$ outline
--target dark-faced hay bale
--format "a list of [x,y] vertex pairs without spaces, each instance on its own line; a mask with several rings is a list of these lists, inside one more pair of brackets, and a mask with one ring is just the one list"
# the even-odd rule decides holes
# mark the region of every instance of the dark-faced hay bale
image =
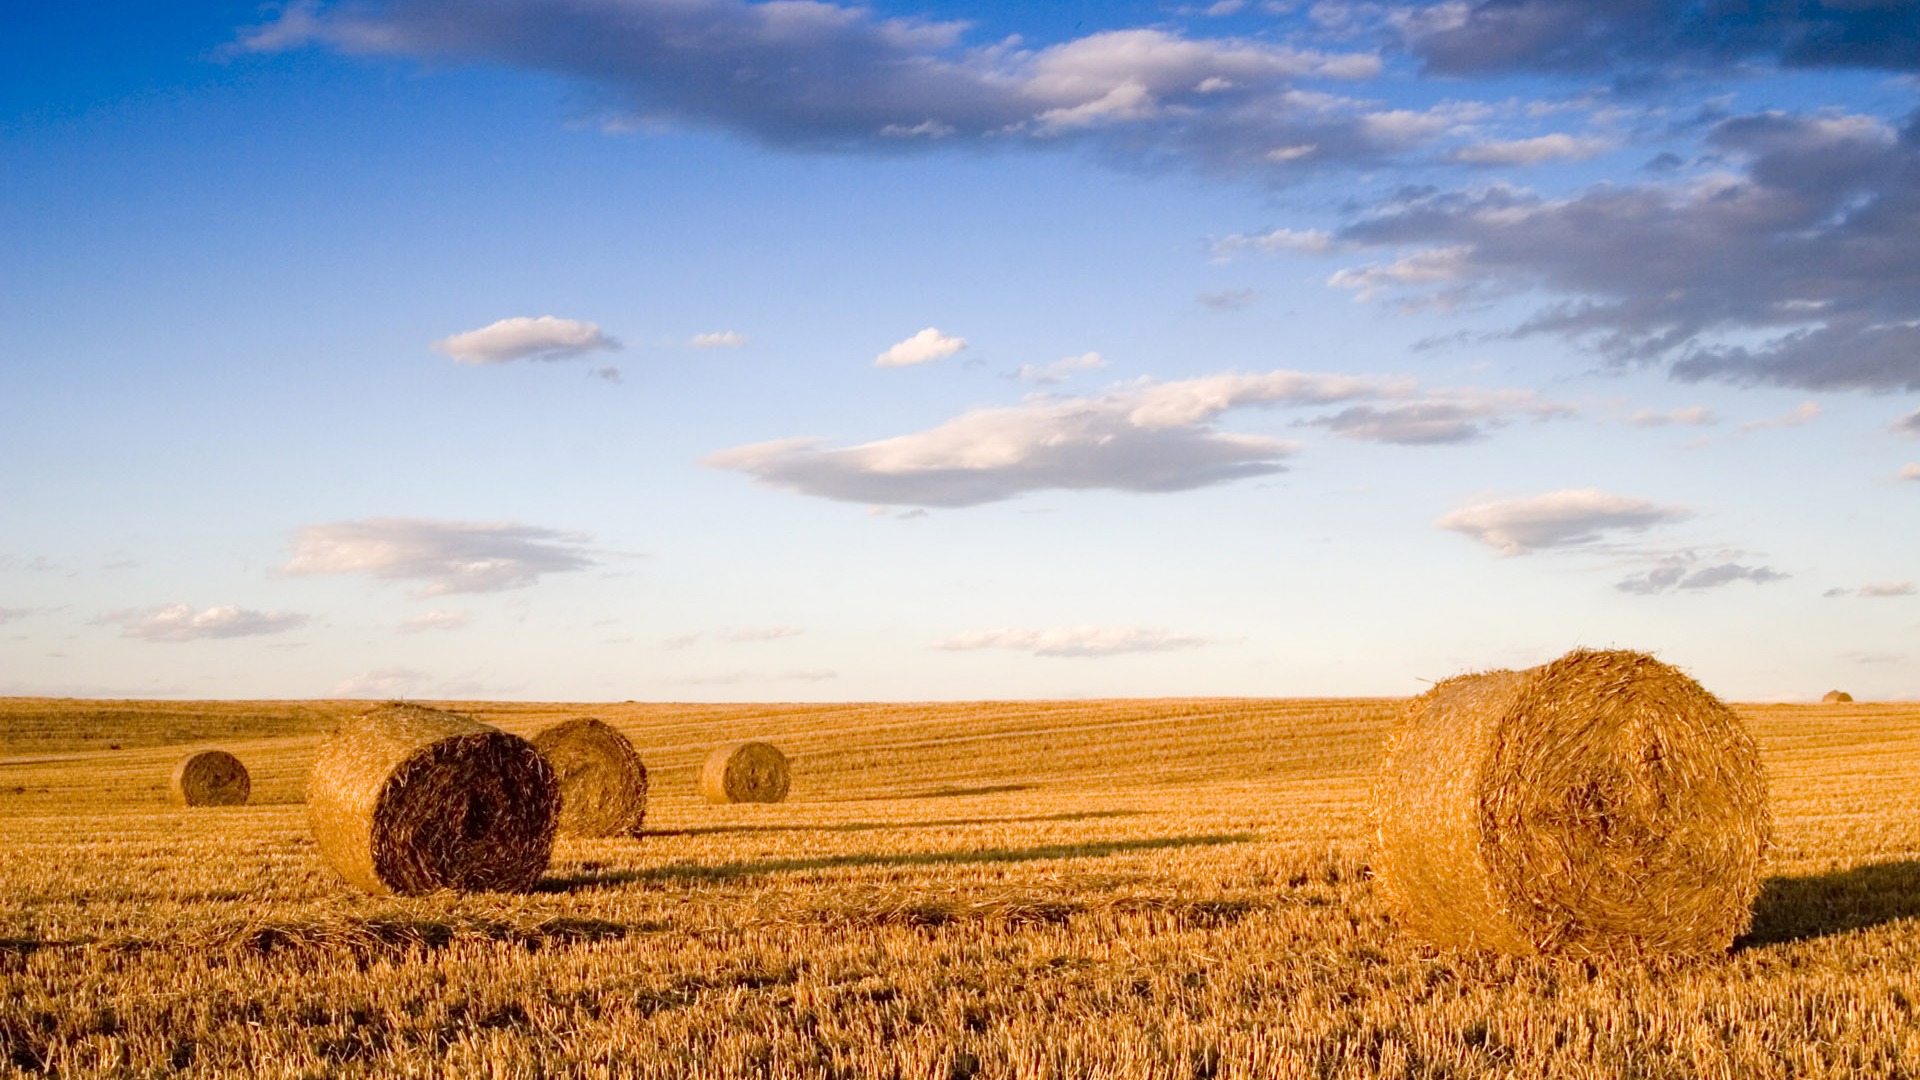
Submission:
[[1854,699],[1850,693],[1836,689],[1828,691],[1822,698],[1822,703],[1833,704],[1854,702]]
[[790,772],[787,758],[778,748],[764,742],[747,741],[716,748],[706,760],[700,776],[700,791],[711,804],[748,802],[775,803],[784,799],[790,788]]
[[374,894],[414,894],[444,889],[475,891],[522,891],[532,886],[549,862],[557,818],[558,784],[552,769],[530,742],[464,716],[412,704],[390,703],[344,721],[322,744],[309,778],[307,796],[310,824],[323,858],[348,882]]
[[536,734],[532,741],[556,773],[560,788],[559,831],[588,837],[638,833],[644,821],[649,778],[644,763],[630,741],[616,729],[598,719],[580,718],[556,724]]
[[1708,953],[1724,951],[1749,925],[1771,829],[1765,776],[1755,744],[1734,712],[1680,671],[1638,652],[1578,650],[1538,668],[1461,676],[1443,682],[1408,705],[1388,742],[1373,796],[1378,845],[1372,866],[1392,916],[1404,929],[1434,944],[1523,954]]
[[170,780],[170,798],[173,803],[187,807],[245,805],[250,795],[250,776],[244,765],[232,754],[219,750],[202,750],[190,754],[180,760],[173,769]]

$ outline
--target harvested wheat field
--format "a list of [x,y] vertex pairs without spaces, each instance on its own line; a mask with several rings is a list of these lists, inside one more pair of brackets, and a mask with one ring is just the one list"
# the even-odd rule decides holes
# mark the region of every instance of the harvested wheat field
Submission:
[[[1367,798],[1399,700],[1177,700],[849,705],[437,704],[520,736],[589,712],[645,748],[650,781],[646,830],[638,839],[561,837],[531,893],[372,896],[343,884],[317,854],[301,792],[324,733],[366,703],[116,703],[5,699],[0,712],[0,1070],[9,1075],[947,1077],[1912,1077],[1920,1064],[1920,705],[1733,706],[1757,741],[1771,791],[1774,836],[1751,928],[1726,955],[1560,959],[1443,952],[1397,931],[1369,874]],[[780,745],[802,782],[783,804],[708,805],[697,775],[712,746],[747,738]],[[186,746],[212,742],[244,759],[253,777],[248,805],[188,810],[169,803],[168,771]]]

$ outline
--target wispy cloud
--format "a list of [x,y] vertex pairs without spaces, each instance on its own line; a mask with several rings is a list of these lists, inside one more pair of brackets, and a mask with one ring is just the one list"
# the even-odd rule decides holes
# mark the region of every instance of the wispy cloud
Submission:
[[1915,595],[1916,591],[1914,583],[1907,581],[1864,584],[1858,588],[1857,595],[1863,598],[1889,598]]
[[1442,390],[1422,393],[1414,379],[1277,371],[1258,374],[1226,374],[1162,383],[1143,380],[1120,384],[1099,395],[1076,397],[1033,396],[1019,406],[977,408],[932,429],[844,448],[831,448],[818,439],[796,438],[741,446],[707,456],[703,465],[748,473],[763,484],[826,498],[876,505],[959,507],[997,501],[1040,490],[1113,490],[1149,493],[1181,491],[1284,471],[1298,444],[1264,436],[1222,432],[1212,425],[1223,413],[1241,408],[1322,407],[1350,402],[1387,402],[1369,412],[1338,414],[1316,422],[1348,437],[1414,444],[1468,441],[1519,413],[1546,419],[1572,411],[1523,391]]
[[1477,165],[1533,165],[1555,160],[1584,160],[1608,151],[1612,146],[1607,140],[1588,137],[1576,137],[1561,133],[1553,133],[1519,140],[1479,142],[1456,150],[1449,157],[1456,162]]
[[745,334],[730,330],[696,334],[689,341],[690,346],[703,349],[716,348],[741,348],[747,344],[748,339]]
[[412,580],[426,583],[419,595],[428,597],[452,593],[488,592],[530,585],[546,574],[585,569],[597,564],[584,550],[585,538],[577,534],[508,522],[476,522],[398,518],[377,518],[304,526],[295,531],[290,545],[292,553],[280,572],[292,576],[361,573],[383,580]]
[[1158,629],[1127,625],[1115,626],[1080,625],[1073,627],[1045,629],[1003,628],[961,633],[934,643],[933,648],[950,651],[991,649],[1014,650],[1049,657],[1101,657],[1127,653],[1158,652],[1207,646],[1216,643],[1211,639]]
[[403,633],[417,633],[431,631],[450,631],[463,628],[471,622],[471,612],[463,610],[433,610],[412,617],[404,621],[398,629]]
[[207,639],[226,639],[276,634],[299,628],[310,621],[309,615],[287,611],[265,612],[228,605],[196,610],[187,603],[141,609],[127,609],[106,613],[95,620],[97,624],[121,626],[123,636],[155,642],[179,643]]
[[0,607],[0,625],[13,621],[25,618],[35,611],[31,608],[16,608]]
[[1901,480],[1920,481],[1920,463],[1908,463],[1901,467],[1897,474]]
[[1573,547],[1593,543],[1614,532],[1638,532],[1689,518],[1694,513],[1687,507],[1658,505],[1648,500],[1589,489],[1564,489],[1542,495],[1473,504],[1447,513],[1435,521],[1436,526],[1461,533],[1494,548],[1504,556],[1522,555],[1549,548]]
[[1251,306],[1258,299],[1258,293],[1253,288],[1231,288],[1200,293],[1196,299],[1202,306],[1214,311],[1235,311]]
[[366,698],[401,698],[419,693],[435,680],[433,676],[419,670],[402,666],[390,666],[365,672],[348,678],[335,685],[332,691],[332,697],[353,699]]
[[891,367],[924,364],[954,355],[967,347],[966,339],[946,334],[936,328],[928,327],[893,345],[876,357],[874,366]]
[[1638,427],[1689,426],[1705,426],[1717,423],[1718,419],[1713,409],[1706,406],[1690,406],[1661,412],[1649,409],[1639,409],[1629,417],[1628,422]]
[[596,323],[547,316],[506,318],[478,329],[455,334],[431,343],[434,349],[461,363],[488,365],[526,359],[548,361],[572,358],[593,352],[619,348],[619,343],[605,335]]
[[1785,415],[1758,419],[1740,424],[1740,430],[1745,432],[1782,429],[1803,426],[1816,420],[1822,413],[1822,407],[1816,402],[1810,400],[1802,403]]
[[1025,364],[1016,373],[1016,378],[1044,385],[1052,385],[1062,383],[1075,374],[1087,371],[1105,369],[1108,365],[1098,352],[1089,352],[1079,355],[1060,359],[1044,365]]
[[1911,438],[1920,438],[1920,409],[1904,416],[1892,424],[1892,430],[1897,434]]
[[1689,553],[1665,557],[1650,570],[1627,577],[1616,584],[1617,590],[1638,595],[1654,595],[1672,590],[1693,591],[1713,589],[1744,581],[1756,584],[1766,584],[1787,579],[1790,575],[1768,566],[1753,566],[1727,561],[1702,565],[1699,558]]

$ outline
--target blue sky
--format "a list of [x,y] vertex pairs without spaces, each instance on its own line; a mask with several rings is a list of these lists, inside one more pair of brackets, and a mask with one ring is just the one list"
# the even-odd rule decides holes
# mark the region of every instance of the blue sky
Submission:
[[1517,0],[1424,4],[837,4],[732,0],[384,2],[9,12],[0,42],[0,677],[0,695],[772,700],[1407,693],[1458,670],[1537,663],[1576,645],[1650,649],[1730,698],[1920,697],[1920,122],[1920,4],[1778,6]]

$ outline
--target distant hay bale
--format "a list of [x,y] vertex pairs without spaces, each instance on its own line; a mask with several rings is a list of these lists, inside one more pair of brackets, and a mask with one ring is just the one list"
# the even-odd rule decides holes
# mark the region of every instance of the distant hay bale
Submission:
[[232,754],[219,750],[201,750],[188,755],[178,762],[172,772],[170,782],[170,798],[175,804],[188,807],[245,805],[250,795],[250,776],[244,765]]
[[1771,829],[1765,774],[1754,742],[1732,710],[1680,671],[1638,652],[1578,650],[1540,668],[1459,676],[1442,682],[1408,705],[1388,743],[1373,796],[1378,845],[1372,865],[1394,921],[1433,944],[1526,954],[1707,953],[1724,951],[1749,925]]
[[781,751],[767,742],[748,741],[722,746],[711,753],[704,764],[700,779],[700,791],[710,803],[737,803],[748,802],[777,803],[784,799],[790,788],[789,762]]
[[645,765],[627,737],[606,723],[593,718],[580,718],[553,725],[534,736],[532,742],[557,774],[560,789],[559,832],[587,836],[606,836],[638,833],[644,821],[649,781]]
[[390,703],[346,720],[323,742],[309,778],[307,796],[310,825],[324,860],[348,882],[374,894],[417,894],[444,888],[471,891],[524,891],[533,885],[549,862],[558,809],[558,782],[547,762],[528,741],[457,714],[405,703]]
[[1823,704],[1852,703],[1854,699],[1850,693],[1836,689],[1828,692],[1821,698]]

